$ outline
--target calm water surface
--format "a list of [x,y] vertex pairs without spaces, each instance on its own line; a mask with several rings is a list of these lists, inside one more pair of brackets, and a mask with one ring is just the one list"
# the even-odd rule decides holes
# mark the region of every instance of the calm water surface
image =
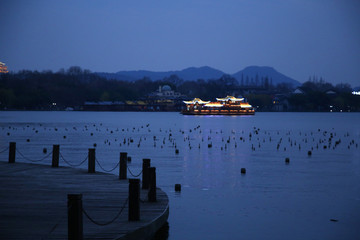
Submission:
[[[135,173],[141,172],[142,158],[151,158],[151,164],[156,167],[158,185],[168,194],[170,202],[169,233],[169,240],[182,239],[357,239],[360,235],[360,113],[258,113],[254,116],[183,116],[177,113],[76,112],[0,112],[0,151],[8,147],[10,141],[17,141],[17,149],[29,160],[40,160],[44,157],[43,148],[47,148],[49,154],[53,144],[60,144],[63,157],[72,164],[76,164],[84,160],[87,155],[87,149],[96,145],[96,157],[105,170],[115,166],[119,158],[119,152],[126,151],[132,158],[129,168]],[[174,193],[174,183],[182,183],[182,193]],[[0,154],[0,161],[7,161],[7,151]],[[47,158],[40,163],[50,164],[51,159]],[[246,168],[246,175],[240,174],[240,168]],[[28,161],[17,154],[17,161]],[[285,164],[285,157],[290,157],[290,164]],[[175,148],[179,149],[179,154],[175,154]],[[313,152],[309,158],[308,151]]]

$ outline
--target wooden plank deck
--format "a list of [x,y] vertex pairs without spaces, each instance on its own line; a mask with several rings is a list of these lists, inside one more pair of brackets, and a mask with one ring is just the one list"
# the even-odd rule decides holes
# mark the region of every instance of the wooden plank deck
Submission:
[[[128,180],[119,180],[118,176],[102,173],[89,174],[86,170],[63,167],[53,168],[49,166],[24,163],[12,163],[0,162],[0,239],[67,239],[67,194],[82,194],[83,209],[97,222],[108,222],[118,214],[128,197]],[[169,211],[167,194],[157,188],[157,203],[150,203],[146,201],[140,203],[140,221],[128,222],[128,203],[125,207],[119,218],[107,226],[99,226],[94,224],[83,214],[83,230],[85,239],[149,239],[167,220]],[[141,200],[147,200],[147,191],[141,190]]]

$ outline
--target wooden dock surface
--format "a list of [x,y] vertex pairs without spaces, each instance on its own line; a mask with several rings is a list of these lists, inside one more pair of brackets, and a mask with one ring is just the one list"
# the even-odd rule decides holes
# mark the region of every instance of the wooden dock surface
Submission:
[[105,226],[98,226],[91,221],[83,214],[83,225],[84,239],[149,239],[167,220],[169,212],[168,197],[163,191],[157,188],[157,202],[153,203],[147,202],[147,190],[140,190],[141,201],[140,206],[140,221],[128,222],[128,206],[127,202],[129,186],[128,180],[119,180],[119,176],[102,173],[89,174],[86,170],[63,167],[55,168],[45,165],[0,162],[0,239],[68,239],[67,223],[67,194],[82,194],[82,200],[83,208],[94,221],[104,223],[113,219],[125,205],[120,217],[110,224]]

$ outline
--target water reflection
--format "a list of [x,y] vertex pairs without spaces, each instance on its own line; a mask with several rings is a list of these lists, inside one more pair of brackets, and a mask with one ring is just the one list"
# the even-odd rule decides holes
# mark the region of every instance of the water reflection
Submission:
[[[49,113],[43,112],[0,112],[0,146],[7,147],[10,140],[18,142],[17,148],[31,158],[37,159],[44,155],[43,148],[51,149],[53,144],[61,144],[60,149],[64,157],[76,163],[82,161],[87,154],[87,149],[96,144],[96,158],[109,170],[118,162],[120,151],[128,152],[132,159],[129,168],[134,172],[141,172],[141,158],[151,158],[151,165],[157,167],[158,185],[168,194],[171,210],[169,222],[157,239],[240,239],[239,232],[244,239],[313,239],[315,235],[319,239],[334,239],[337,235],[349,239],[360,231],[353,227],[360,225],[360,197],[357,184],[360,180],[360,124],[360,114],[290,113],[258,113],[254,116],[228,117],[183,116],[177,113],[102,113],[76,112],[72,113],[54,112]],[[181,194],[174,192],[174,183],[179,183],[183,186]],[[339,225],[329,225],[329,219],[339,219]],[[247,168],[246,175],[241,175],[240,168]],[[285,164],[285,157],[290,157],[290,164]],[[0,155],[0,160],[7,159],[5,155]],[[312,150],[312,155],[308,156],[308,150]],[[179,151],[176,155],[174,144]]]

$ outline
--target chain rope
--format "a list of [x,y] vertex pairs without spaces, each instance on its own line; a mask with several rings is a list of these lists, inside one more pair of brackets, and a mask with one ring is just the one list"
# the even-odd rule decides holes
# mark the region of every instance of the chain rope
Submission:
[[114,218],[107,222],[103,223],[98,222],[91,218],[87,212],[86,213],[85,209],[82,209],[82,211],[89,220],[96,225],[103,226],[105,226],[113,223],[121,214],[125,208],[127,203],[129,199],[128,197],[120,210]]
[[26,157],[17,149],[16,148],[16,152],[18,152],[21,157],[28,161],[33,162],[40,162],[44,160],[52,154],[52,151],[47,155],[44,157],[40,159],[36,160],[31,159]]
[[86,157],[83,161],[78,164],[72,164],[66,160],[60,152],[59,151],[60,156],[65,163],[72,167],[78,167],[82,165],[84,162],[85,164],[85,162],[88,158],[88,156],[86,156]]
[[139,177],[142,173],[142,169],[141,172],[139,174],[135,175],[132,173],[129,167],[127,167],[127,169],[132,176],[135,177]]
[[96,157],[95,160],[101,169],[106,172],[111,172],[116,169],[119,165],[119,161],[116,165],[116,166],[109,170],[103,168],[99,161],[98,161]]

